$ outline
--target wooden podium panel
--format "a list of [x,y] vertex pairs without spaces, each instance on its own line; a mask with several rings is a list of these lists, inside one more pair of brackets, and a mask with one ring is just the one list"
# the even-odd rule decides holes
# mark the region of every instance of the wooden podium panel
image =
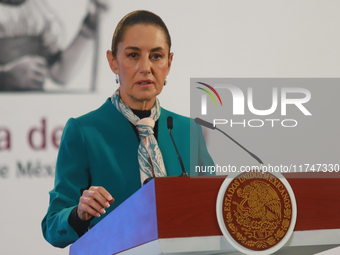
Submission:
[[183,177],[181,178],[169,178],[161,180],[156,180],[155,184],[157,192],[156,199],[158,223],[158,230],[159,238],[171,238],[186,237],[203,236],[222,235],[222,232],[220,231],[216,216],[216,201],[220,186],[221,186],[225,178],[218,177],[204,178],[198,178]]
[[[230,245],[226,242],[218,225],[216,215],[216,201],[218,193],[225,177],[174,177],[156,178],[143,187],[108,215],[81,238],[70,247],[70,254],[114,254],[132,249],[135,253],[138,247],[145,248],[146,243],[158,250],[155,254],[163,254],[161,244],[186,243],[192,243],[192,251],[198,252],[197,244],[210,240],[206,247],[211,246],[211,253],[201,253],[205,254],[212,254],[222,247],[230,251]],[[286,177],[294,192],[298,208],[296,225],[294,231],[292,245],[298,246],[301,238],[301,233],[313,234],[314,229],[318,233],[331,233],[340,229],[340,178],[311,178],[310,174],[304,175],[304,178],[294,178],[290,173]],[[182,252],[190,252],[190,247],[183,247]],[[181,249],[177,249],[173,249],[173,254]],[[338,243],[333,240],[329,243]],[[216,245],[211,245],[214,241]],[[311,241],[316,245],[315,241]]]
[[[209,178],[189,178],[190,182],[184,178],[169,178],[166,180],[156,180],[156,184],[157,196],[156,195],[159,238],[189,237],[196,236],[201,236],[222,235],[216,219],[216,200],[219,189],[225,178],[217,177],[211,177]],[[318,175],[315,173],[306,173],[304,177],[294,178],[294,174],[286,174],[285,176],[293,189],[295,196],[298,210],[295,231],[325,229],[340,229],[340,178],[313,178]]]
[[329,229],[340,229],[340,173],[305,173],[297,178],[292,174],[284,174],[285,177],[290,184],[294,192],[296,200],[298,212],[297,213],[297,219],[294,231],[308,230]]

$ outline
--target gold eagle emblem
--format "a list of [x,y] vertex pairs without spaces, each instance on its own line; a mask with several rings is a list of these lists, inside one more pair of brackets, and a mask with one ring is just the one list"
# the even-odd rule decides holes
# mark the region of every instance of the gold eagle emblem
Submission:
[[[272,222],[272,221],[281,220],[281,203],[279,198],[277,194],[273,188],[268,184],[262,181],[257,180],[252,182],[248,185],[241,189],[241,188],[237,190],[237,195],[243,198],[240,204],[234,202],[237,206],[237,210],[241,217],[244,218],[249,217],[253,219],[259,218],[263,222],[267,221]],[[245,207],[245,204],[248,204],[248,207]]]
[[252,173],[243,173],[234,178],[229,184],[224,194],[223,211],[223,215],[226,228],[232,238],[238,243],[247,249],[256,250],[265,250],[275,246],[283,239],[287,232],[291,222],[292,216],[292,205],[289,193],[280,179],[269,173],[254,172]]

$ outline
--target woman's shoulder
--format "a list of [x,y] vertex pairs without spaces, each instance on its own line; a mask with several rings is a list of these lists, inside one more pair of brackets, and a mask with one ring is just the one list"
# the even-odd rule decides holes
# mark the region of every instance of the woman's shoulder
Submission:
[[111,102],[109,98],[100,106],[100,107],[94,110],[80,116],[73,118],[76,120],[80,123],[82,124],[91,123],[96,123],[99,121],[107,119],[110,119],[111,115],[113,118],[118,112]]
[[98,129],[107,126],[112,126],[120,122],[121,115],[116,109],[108,98],[99,108],[77,117],[73,117],[69,118],[65,126],[68,129],[73,128],[77,129],[86,130]]

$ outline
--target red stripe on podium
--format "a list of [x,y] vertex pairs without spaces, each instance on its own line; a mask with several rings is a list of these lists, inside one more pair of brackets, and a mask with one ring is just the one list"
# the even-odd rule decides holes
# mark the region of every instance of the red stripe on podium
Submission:
[[[297,219],[294,231],[307,230],[334,229],[340,229],[340,179],[338,173],[306,173],[304,176],[308,178],[292,178],[293,174],[285,174],[286,179],[290,184],[294,192],[297,204]],[[314,178],[319,177],[321,178]]]
[[[200,236],[223,235],[217,223],[216,212],[216,201],[219,189],[223,182],[225,177],[198,178],[191,178],[187,177],[179,178],[156,178],[155,182],[158,225],[158,238],[175,238]],[[304,175],[304,178],[292,178],[291,174],[284,174],[293,189],[297,203],[298,213],[295,231],[302,230],[336,229],[340,228],[340,178],[311,178],[310,174]]]

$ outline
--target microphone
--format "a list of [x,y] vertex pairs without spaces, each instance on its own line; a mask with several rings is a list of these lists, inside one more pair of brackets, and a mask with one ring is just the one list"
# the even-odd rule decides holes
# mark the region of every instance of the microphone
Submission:
[[261,164],[263,164],[262,160],[259,158],[254,154],[249,151],[244,147],[227,134],[215,126],[213,124],[199,118],[195,118],[195,122],[200,125],[206,127],[210,129],[215,130],[215,129],[221,132],[222,133],[239,146],[249,154]]
[[169,129],[169,133],[172,140],[174,146],[177,153],[178,158],[182,169],[182,174],[180,176],[184,177],[188,177],[188,173],[185,170],[185,168],[181,157],[179,153],[176,145],[172,135],[171,131],[173,128],[173,119],[170,115],[167,119],[167,128]]
[[195,118],[195,122],[200,125],[206,127],[210,129],[215,130],[216,128],[213,124],[203,120],[199,118]]
[[[167,128],[169,129],[169,133],[175,148],[182,170],[182,174],[180,176],[188,177],[188,173],[185,170],[185,168],[181,157],[179,153],[176,145],[172,135],[171,131],[173,128],[173,119],[170,115],[167,119]],[[143,181],[143,186],[149,182],[156,177],[149,177]]]

